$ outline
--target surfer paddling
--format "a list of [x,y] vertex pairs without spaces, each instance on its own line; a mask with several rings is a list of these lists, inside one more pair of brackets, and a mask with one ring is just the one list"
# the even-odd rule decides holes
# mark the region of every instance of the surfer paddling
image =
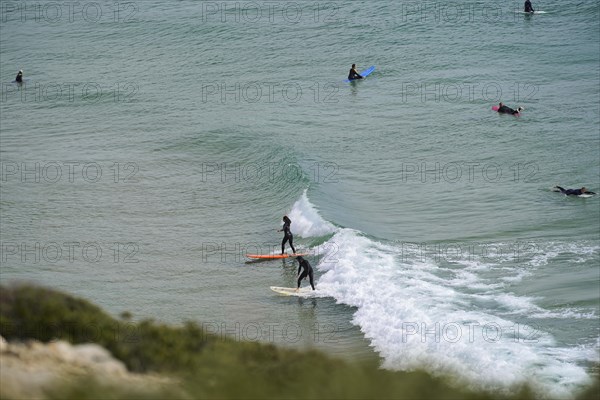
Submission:
[[533,13],[535,10],[533,8],[530,0],[526,0],[524,4],[524,12],[529,13]]
[[284,235],[281,246],[281,254],[283,255],[285,252],[285,244],[288,240],[291,248],[294,254],[296,253],[295,249],[293,245],[293,236],[291,232],[290,225],[291,227],[291,220],[285,215],[284,214],[283,219],[284,224],[281,230],[278,230],[278,232],[284,232]]
[[502,113],[516,115],[520,113],[520,112],[525,109],[522,107],[518,107],[516,110],[509,107],[500,102],[498,106],[498,110],[497,111],[498,113]]
[[596,194],[595,192],[591,192],[586,189],[586,187],[583,187],[579,189],[565,189],[559,186],[557,186],[553,187],[554,191],[559,191],[567,196],[569,195],[573,195],[577,196],[585,194],[588,195],[592,195]]
[[352,64],[352,66],[349,72],[348,79],[350,81],[358,79],[363,79],[363,77],[357,72],[356,68],[356,64]]
[[297,256],[297,260],[299,263],[298,274],[297,287],[295,291],[298,292],[302,281],[308,276],[312,290],[315,290],[313,272],[312,265],[311,267],[310,263],[301,256]]

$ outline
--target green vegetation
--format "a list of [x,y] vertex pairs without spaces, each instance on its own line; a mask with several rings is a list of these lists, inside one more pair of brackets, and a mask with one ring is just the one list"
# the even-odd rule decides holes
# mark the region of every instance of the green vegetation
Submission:
[[[382,370],[369,364],[355,364],[333,359],[317,351],[302,352],[253,342],[239,342],[208,334],[195,324],[189,323],[182,327],[172,327],[150,321],[136,323],[115,319],[87,301],[44,288],[26,285],[0,289],[0,334],[8,340],[36,339],[45,342],[55,339],[63,339],[75,344],[94,342],[106,348],[131,371],[160,373],[176,377],[181,383],[181,388],[192,398],[286,398],[386,399],[485,399],[500,398],[497,394],[481,393],[462,390],[438,378],[434,378],[423,372],[394,372]],[[92,381],[78,383],[49,395],[55,398],[128,398],[143,397],[125,389],[108,388]],[[180,397],[184,392],[174,390],[167,393],[157,393],[155,398]],[[582,399],[597,399],[597,385],[583,395]],[[534,397],[524,388],[514,399],[529,399]]]

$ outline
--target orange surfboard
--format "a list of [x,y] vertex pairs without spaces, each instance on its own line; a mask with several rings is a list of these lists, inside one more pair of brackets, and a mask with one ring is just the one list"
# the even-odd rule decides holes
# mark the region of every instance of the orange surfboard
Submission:
[[274,254],[262,255],[250,254],[246,254],[246,257],[254,259],[281,259],[300,256],[305,256],[309,254],[307,253],[297,253],[293,254]]

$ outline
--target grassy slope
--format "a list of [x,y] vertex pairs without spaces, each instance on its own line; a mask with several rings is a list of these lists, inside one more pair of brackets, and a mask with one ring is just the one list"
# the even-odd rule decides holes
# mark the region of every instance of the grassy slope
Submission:
[[[195,398],[355,398],[434,399],[490,399],[499,397],[491,394],[464,391],[421,372],[394,372],[382,370],[370,365],[349,363],[334,359],[315,351],[302,352],[253,342],[239,342],[207,334],[195,324],[189,323],[182,327],[172,327],[145,320],[137,324],[116,320],[91,303],[53,290],[32,286],[0,288],[0,334],[8,340],[35,339],[46,342],[58,338],[75,344],[93,342],[100,344],[126,364],[129,370],[137,372],[154,372],[173,375],[182,379],[185,390]],[[82,398],[115,397],[132,396],[126,390],[116,391],[87,382],[67,389],[54,397]],[[597,398],[598,389],[597,385],[580,398]],[[514,399],[534,398],[524,389]],[[164,397],[164,393],[159,393],[156,398]]]

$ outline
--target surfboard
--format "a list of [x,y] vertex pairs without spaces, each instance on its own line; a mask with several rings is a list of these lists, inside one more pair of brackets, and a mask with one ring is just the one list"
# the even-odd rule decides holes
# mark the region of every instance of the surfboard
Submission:
[[[584,198],[588,198],[592,197],[597,193],[587,191],[587,192],[584,193],[579,195],[568,195],[564,193],[563,194],[568,197],[571,196],[579,197]],[[557,187],[555,186],[549,189],[553,192],[560,192],[562,193],[560,189]]]
[[[493,106],[492,105],[492,110],[498,112],[499,108],[499,106],[497,105]],[[518,114],[511,114],[514,115],[516,117],[520,116],[520,113],[516,113]],[[508,113],[507,115],[509,115]]]
[[300,288],[298,292],[295,291],[295,288],[291,288],[271,286],[270,289],[279,294],[288,296],[307,297],[316,297],[316,291],[313,291],[310,286]]
[[293,254],[270,254],[264,255],[250,254],[246,254],[246,257],[254,259],[283,259],[287,258],[301,256],[305,256],[309,254],[307,253],[295,253]]
[[[360,71],[360,75],[364,78],[365,78],[369,75],[375,70],[375,66],[372,66],[368,68],[361,72]],[[360,80],[360,79],[351,80],[347,79],[345,79],[344,82],[352,82]]]
[[515,10],[515,13],[527,14],[531,15],[532,14],[545,14],[548,12],[542,10],[538,11],[537,10],[532,13],[533,12],[526,12],[522,10]]

